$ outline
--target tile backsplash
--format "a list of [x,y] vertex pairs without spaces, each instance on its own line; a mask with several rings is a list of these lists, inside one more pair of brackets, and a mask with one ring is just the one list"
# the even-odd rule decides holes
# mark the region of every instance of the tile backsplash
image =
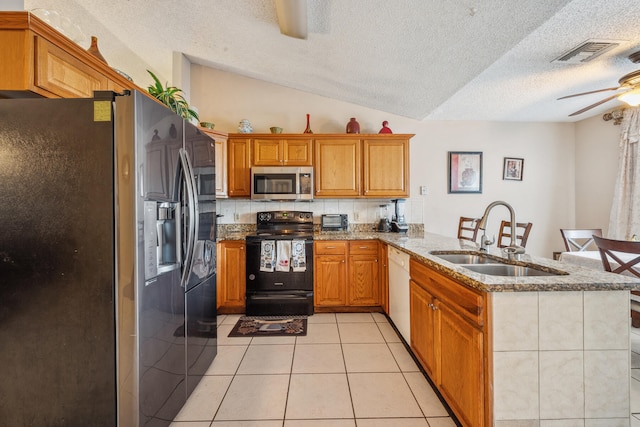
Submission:
[[[280,202],[272,202],[230,199],[217,199],[217,213],[222,216],[218,218],[218,224],[256,224],[256,212],[275,210],[287,210],[312,211],[318,224],[322,214],[348,214],[349,224],[375,224],[378,218],[379,206],[387,204],[389,215],[393,214],[394,205],[390,199],[316,199],[312,201]],[[423,211],[423,198],[405,199],[405,215],[407,223],[413,223],[422,224],[424,216]]]

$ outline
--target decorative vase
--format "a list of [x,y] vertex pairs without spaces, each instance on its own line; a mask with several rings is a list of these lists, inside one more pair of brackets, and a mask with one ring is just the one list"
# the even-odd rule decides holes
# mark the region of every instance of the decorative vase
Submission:
[[91,36],[91,44],[87,51],[103,62],[108,65],[108,63],[99,50],[98,45],[98,40],[96,36]]
[[346,133],[359,134],[360,132],[360,124],[355,120],[357,119],[352,117],[346,126]]
[[310,127],[310,114],[306,114],[306,127],[303,133],[307,133],[311,134],[313,133]]
[[382,123],[382,127],[379,132],[381,134],[389,133],[390,135],[392,132],[392,131],[388,126],[388,121],[383,121]]
[[238,131],[240,133],[252,133],[253,130],[251,126],[249,121],[247,119],[243,119],[239,122]]

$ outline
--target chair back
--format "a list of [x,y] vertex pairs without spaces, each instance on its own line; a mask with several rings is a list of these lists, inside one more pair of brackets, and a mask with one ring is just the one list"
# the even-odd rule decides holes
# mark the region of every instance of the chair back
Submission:
[[594,235],[602,238],[602,229],[560,229],[561,234],[564,241],[565,247],[568,252],[581,251],[585,251],[591,246],[595,245],[593,237]]
[[[599,250],[603,265],[605,271],[621,274],[628,272],[640,278],[640,242],[608,239],[594,235],[594,240]],[[617,267],[611,265],[612,261],[619,266]],[[625,256],[625,254],[631,254],[630,258]]]
[[480,219],[478,218],[464,217],[460,217],[458,231],[458,239],[461,239],[471,241],[475,243],[478,231],[478,227]]
[[[519,246],[525,247],[532,227],[532,222],[526,223],[516,223],[516,229],[515,227],[516,237],[516,241]],[[509,247],[511,240],[511,225],[510,221],[506,221],[502,220],[498,237],[498,247],[500,248]]]

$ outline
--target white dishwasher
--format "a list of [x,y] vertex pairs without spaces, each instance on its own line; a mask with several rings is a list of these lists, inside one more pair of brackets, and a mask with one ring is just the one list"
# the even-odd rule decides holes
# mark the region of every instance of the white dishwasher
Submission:
[[389,275],[389,315],[396,327],[407,343],[410,343],[410,300],[409,283],[410,279],[409,268],[409,255],[389,245],[388,248],[388,257],[389,265],[388,269]]

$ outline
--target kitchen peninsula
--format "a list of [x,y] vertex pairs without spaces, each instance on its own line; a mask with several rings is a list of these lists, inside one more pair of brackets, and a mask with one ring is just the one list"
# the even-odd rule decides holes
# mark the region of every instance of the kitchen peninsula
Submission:
[[[630,400],[629,290],[640,289],[640,280],[596,271],[552,260],[524,255],[521,264],[566,274],[543,276],[509,277],[476,273],[460,265],[443,260],[431,252],[458,251],[477,252],[477,246],[455,239],[429,233],[419,236],[372,232],[368,233],[315,233],[315,241],[376,239],[411,255],[411,347],[436,386],[464,425],[477,426],[539,426],[541,420],[573,422],[583,426],[629,426]],[[498,250],[490,249],[490,256],[501,256]]]

